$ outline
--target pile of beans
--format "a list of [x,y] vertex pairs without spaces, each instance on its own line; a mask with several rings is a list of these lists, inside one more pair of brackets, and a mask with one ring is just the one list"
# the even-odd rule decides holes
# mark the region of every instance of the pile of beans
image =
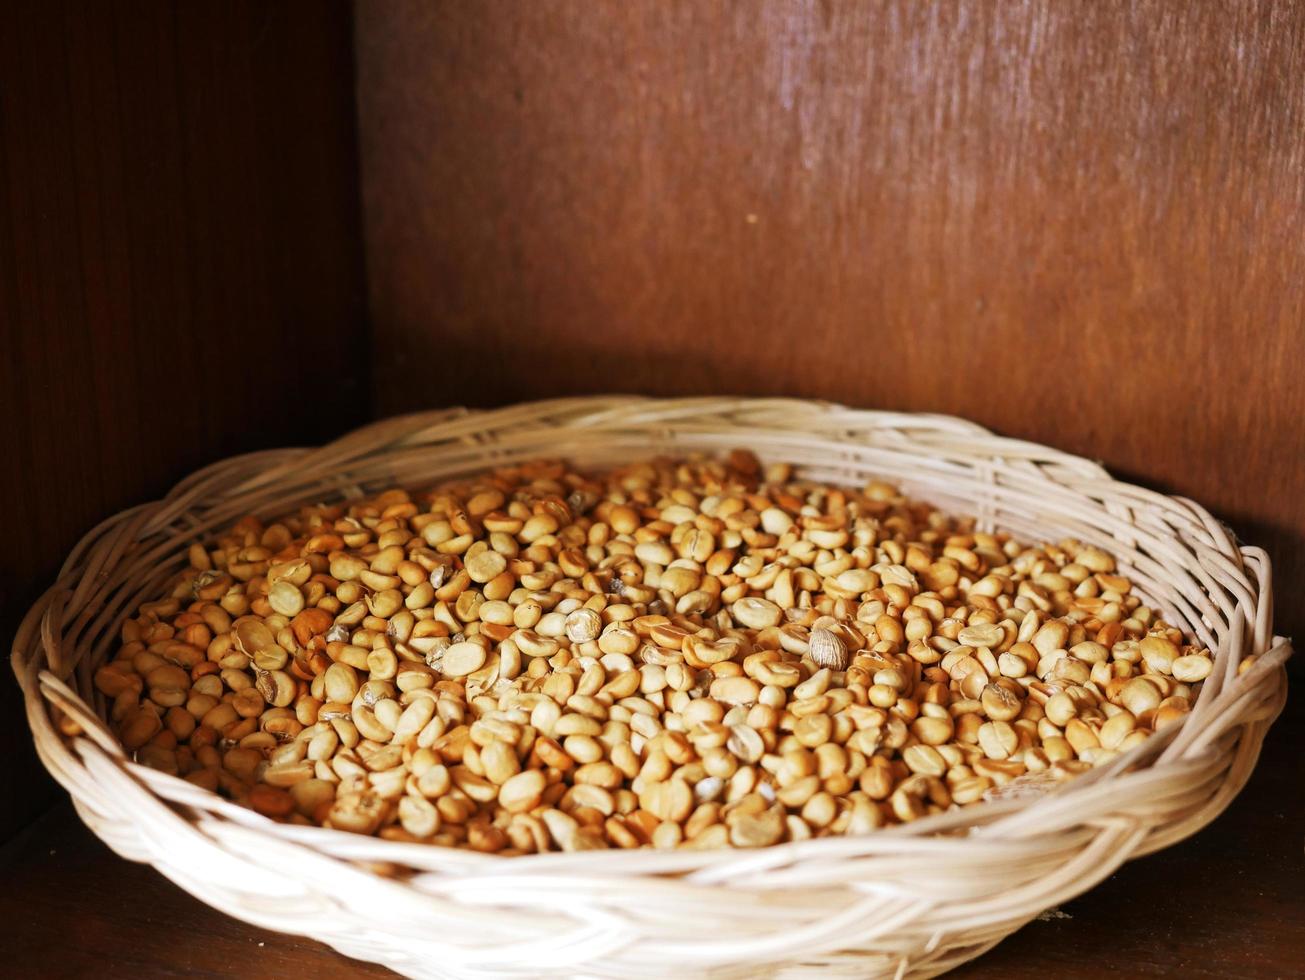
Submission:
[[395,489],[346,504],[308,507],[268,524],[248,516],[207,546],[197,543],[169,595],[144,604],[122,627],[120,647],[94,678],[119,737],[139,762],[181,777],[279,820],[506,854],[619,847],[753,847],[834,834],[859,834],[1079,773],[1115,757],[1190,711],[1212,659],[1143,604],[1106,552],[1073,541],[1028,547],[910,500],[882,482],[851,491],[800,480],[786,464],[764,467],[748,452],[723,459],[654,460],[590,475],[549,460],[507,468],[417,494]]

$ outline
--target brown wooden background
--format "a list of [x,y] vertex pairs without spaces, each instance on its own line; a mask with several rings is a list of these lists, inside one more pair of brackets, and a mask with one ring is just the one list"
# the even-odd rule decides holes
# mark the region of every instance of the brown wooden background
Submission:
[[[109,4],[36,0],[8,6],[0,38],[0,515],[0,641],[7,648],[21,611],[53,578],[63,556],[84,532],[117,510],[159,496],[189,471],[237,451],[324,440],[367,417],[369,348],[365,336],[348,8],[311,3]],[[35,760],[16,685],[7,671],[0,685],[0,840],[58,796]]]
[[[1101,459],[1117,473],[1202,501],[1276,559],[1279,630],[1305,636],[1305,4],[1297,2],[839,2],[665,3],[655,0],[307,3],[23,0],[6,8],[0,57],[0,642],[80,534],[116,509],[156,496],[192,468],[243,449],[324,440],[374,415],[455,403],[485,405],[571,392],[775,393],[961,414],[1000,430]],[[1120,974],[1279,975],[1296,966],[1300,945],[1301,711],[1292,704],[1243,800],[1199,839],[1130,867],[1074,906],[1071,925],[1032,926],[975,970],[1091,976],[1111,948]],[[0,854],[22,885],[0,898],[0,954],[27,971],[211,974],[211,958],[182,962],[156,907],[197,932],[213,928],[213,914],[141,868],[129,874],[64,811],[54,810]],[[59,798],[34,762],[13,682],[0,682],[0,840]],[[248,976],[308,957],[323,977],[355,970],[331,954],[222,920],[222,963]],[[100,940],[43,960],[71,919],[93,923]],[[1161,936],[1147,914],[1177,892],[1185,897]],[[1209,875],[1226,875],[1238,900],[1221,905]],[[1259,929],[1254,963],[1241,947]]]

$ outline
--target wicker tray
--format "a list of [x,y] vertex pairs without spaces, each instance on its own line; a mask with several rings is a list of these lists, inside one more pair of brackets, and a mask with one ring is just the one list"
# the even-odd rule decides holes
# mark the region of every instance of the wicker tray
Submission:
[[[834,975],[930,976],[978,955],[1042,911],[1092,887],[1125,861],[1186,838],[1219,814],[1248,779],[1268,726],[1284,705],[1288,642],[1271,631],[1270,565],[1261,549],[1240,547],[1229,532],[1198,505],[1115,481],[1096,463],[1004,437],[955,418],[871,412],[794,400],[590,398],[542,402],[486,412],[442,411],[385,420],[319,449],[267,451],[223,461],[181,482],[165,500],[124,511],[84,537],[19,629],[13,657],[38,751],[89,827],[125,858],[149,863],[203,901],[259,926],[315,937],[343,952],[417,977],[520,976],[791,975],[821,965]],[[353,496],[391,482],[415,485],[535,456],[565,456],[581,464],[618,462],[657,452],[728,449],[744,445],[766,459],[794,461],[812,479],[851,484],[882,476],[922,499],[1030,540],[1074,536],[1113,551],[1145,600],[1217,653],[1214,670],[1189,717],[1047,797],[985,803],[861,837],[814,840],[748,852],[596,852],[507,858],[275,823],[182,780],[131,762],[102,721],[106,705],[91,683],[94,668],[108,654],[123,618],[183,566],[188,545],[248,512],[271,515],[310,501]]]

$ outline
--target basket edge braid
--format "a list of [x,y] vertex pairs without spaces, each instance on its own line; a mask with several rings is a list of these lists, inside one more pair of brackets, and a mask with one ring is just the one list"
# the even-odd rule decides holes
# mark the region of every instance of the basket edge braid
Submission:
[[[932,976],[979,954],[1040,912],[1093,886],[1129,858],[1175,843],[1217,817],[1249,777],[1268,727],[1283,705],[1289,643],[1271,631],[1271,572],[1262,550],[1239,547],[1230,531],[1197,504],[1114,481],[1099,464],[1042,446],[997,436],[973,423],[948,416],[878,412],[794,399],[696,398],[659,400],[600,395],[529,403],[488,411],[448,409],[383,419],[318,449],[276,450],[227,459],[187,477],[162,500],[126,511],[101,523],[82,540],[18,629],[12,660],[39,755],[92,829],[124,857],[147,862],[211,905],[258,925],[318,938],[346,953],[422,978],[577,973],[608,976],[797,974],[819,964],[834,975]],[[202,789],[130,762],[100,719],[104,705],[89,680],[125,613],[179,568],[189,542],[248,511],[270,513],[327,496],[352,496],[386,482],[417,483],[545,454],[596,462],[741,445],[798,463],[813,478],[856,483],[873,474],[896,479],[911,493],[1028,538],[1073,533],[1109,547],[1167,617],[1198,634],[1216,653],[1216,668],[1189,718],[1051,796],[966,808],[865,837],[800,842],[754,852],[631,852],[502,858],[271,823]]]

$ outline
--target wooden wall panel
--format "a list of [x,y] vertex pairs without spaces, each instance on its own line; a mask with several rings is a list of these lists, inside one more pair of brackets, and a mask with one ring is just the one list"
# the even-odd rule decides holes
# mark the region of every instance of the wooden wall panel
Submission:
[[[155,497],[192,469],[237,451],[321,440],[365,419],[367,357],[357,184],[350,11],[344,3],[90,4],[43,1],[11,6],[0,34],[0,512],[5,527],[0,554],[0,635],[6,647],[22,609],[53,577],[63,556],[81,534],[118,509]],[[0,837],[6,836],[52,798],[52,786],[34,759],[16,685],[0,682]]]
[[378,411],[620,390],[650,393],[776,393],[964,415],[1002,431],[1101,459],[1116,472],[1204,502],[1277,560],[1280,628],[1305,633],[1305,381],[1305,5],[1289,3],[914,3],[613,3],[359,3],[356,14],[364,206]]

